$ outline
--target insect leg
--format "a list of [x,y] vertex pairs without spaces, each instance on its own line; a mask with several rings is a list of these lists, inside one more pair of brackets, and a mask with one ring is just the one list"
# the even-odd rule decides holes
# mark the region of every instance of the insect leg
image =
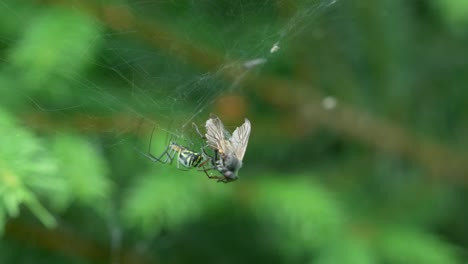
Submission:
[[[203,155],[205,159],[203,162],[198,165],[199,168],[202,167],[202,170],[206,173],[210,170],[216,170],[215,165],[213,161],[213,158],[206,152],[205,147],[201,147],[202,155]],[[211,167],[209,168],[205,168],[205,166],[207,162],[210,162]]]
[[209,171],[214,170],[218,171],[215,167],[211,167],[207,168],[203,166],[203,169],[199,171],[202,171],[206,174],[208,178],[213,179],[218,179],[216,180],[221,181],[225,177],[212,175],[209,172]]
[[197,165],[198,168],[203,167],[204,169],[205,164],[210,161],[211,161],[211,158],[206,158],[204,161]]

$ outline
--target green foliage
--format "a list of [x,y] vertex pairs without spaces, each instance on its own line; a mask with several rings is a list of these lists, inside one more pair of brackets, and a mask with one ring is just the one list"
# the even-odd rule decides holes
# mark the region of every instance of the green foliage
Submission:
[[332,264],[336,263],[351,264],[356,263],[365,264],[380,263],[372,247],[368,241],[356,239],[351,239],[344,237],[342,237],[329,246],[324,248],[317,258],[318,259],[312,263],[325,264]]
[[402,264],[406,263],[443,264],[460,263],[456,255],[454,248],[433,235],[426,232],[422,232],[415,229],[409,229],[406,227],[389,227],[386,231],[382,238],[381,243],[379,243],[382,253],[389,263]]
[[13,117],[2,109],[0,112],[0,151],[0,195],[1,198],[0,209],[1,224],[5,222],[5,216],[16,217],[19,215],[21,205],[25,205],[29,209],[46,225],[50,227],[56,224],[53,217],[43,206],[39,201],[39,197],[53,199],[62,192],[64,191],[65,181],[58,174],[58,165],[55,159],[46,149],[43,143],[30,132],[26,129],[17,125]]
[[70,85],[70,81],[80,80],[82,75],[92,62],[102,37],[100,33],[100,25],[90,17],[80,12],[66,8],[48,8],[32,19],[20,40],[9,52],[9,67],[5,70],[7,74],[13,74],[19,76],[18,84],[25,93],[37,95],[56,104],[62,104],[72,101],[77,94]]
[[345,217],[341,211],[339,205],[324,188],[312,181],[302,180],[286,181],[272,180],[259,186],[258,194],[252,205],[258,212],[262,220],[269,224],[271,229],[278,230],[277,238],[282,244],[281,248],[288,252],[293,252],[297,250],[310,250],[322,247],[331,241],[335,240],[337,236],[341,235],[344,227]]
[[[31,3],[25,3],[27,2],[20,3],[14,0],[3,0],[2,3],[2,8],[0,8],[0,33],[3,39],[14,38],[18,36],[23,30],[24,20],[19,20],[18,17],[29,17],[34,16],[36,7]],[[8,43],[1,41],[0,46],[1,47],[5,46]]]
[[96,147],[87,139],[81,136],[69,134],[60,134],[53,138],[52,147],[53,153],[59,162],[59,170],[61,175],[65,180],[67,184],[65,195],[58,202],[62,203],[62,208],[75,200],[80,203],[101,210],[109,206],[112,189],[112,184],[109,178],[108,166],[105,161],[99,153]]
[[0,136],[2,148],[0,148],[0,177],[1,181],[0,196],[2,200],[0,214],[2,224],[6,217],[18,217],[21,205],[24,205],[47,226],[55,226],[55,220],[39,201],[44,200],[48,201],[57,208],[66,208],[75,200],[86,205],[102,210],[108,206],[112,185],[107,175],[107,167],[104,161],[90,142],[81,137],[70,135],[59,135],[53,139],[52,145],[47,147],[46,142],[36,137],[25,128],[17,125],[11,115],[4,111],[0,113]]
[[[230,263],[255,262],[340,264],[403,263],[451,264],[466,261],[468,241],[465,182],[457,181],[466,175],[464,160],[468,132],[467,47],[466,31],[468,8],[466,1],[448,0],[416,1],[349,1],[339,0],[253,1],[31,1],[0,0],[0,228],[4,229],[0,242],[0,263],[25,262],[43,263],[119,262],[141,252],[164,263]],[[176,160],[171,164],[153,163],[134,150],[136,145],[146,150],[150,136],[142,121],[156,124],[151,150],[158,157],[172,139],[198,153],[203,143],[190,126],[192,121],[202,125],[211,111],[224,117],[229,129],[246,115],[252,122],[253,130],[239,180],[229,184],[217,183],[197,169],[178,170]],[[14,217],[27,222],[38,219],[46,236],[24,238],[25,230],[10,228]],[[336,100],[336,108],[323,110],[319,102],[327,96]],[[251,60],[264,62],[250,69],[238,65]],[[274,44],[281,48],[273,54],[270,50]]]
[[456,30],[463,30],[468,24],[468,2],[464,1],[454,0],[433,0],[435,8],[438,10],[442,18],[452,27]]
[[335,197],[323,187],[311,180],[306,180],[296,176],[293,180],[273,180],[259,186],[258,195],[252,202],[252,206],[267,229],[275,230],[275,240],[284,254],[290,258],[307,255],[309,259],[314,259],[313,263],[383,263],[445,263],[458,263],[459,259],[457,254],[452,246],[431,234],[410,226],[405,228],[397,227],[393,224],[378,224],[378,222],[363,224],[358,224],[362,216],[343,210],[343,208],[351,208],[352,205]]
[[[132,185],[127,195],[122,212],[122,216],[130,226],[136,227],[145,233],[157,234],[164,229],[175,230],[180,227],[191,222],[196,221],[209,211],[208,209],[216,205],[219,206],[226,202],[226,198],[227,192],[212,185],[207,184],[204,177],[198,173],[190,172],[183,172],[174,173],[175,166],[167,168],[157,168],[137,177],[136,183]],[[162,164],[154,164],[157,166]]]

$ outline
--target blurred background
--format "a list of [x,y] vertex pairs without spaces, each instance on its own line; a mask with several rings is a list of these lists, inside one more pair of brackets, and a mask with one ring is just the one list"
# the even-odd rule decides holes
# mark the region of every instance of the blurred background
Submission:
[[[14,263],[380,263],[467,263],[468,237],[467,182],[468,110],[468,2],[459,0],[262,0],[140,1],[120,0],[92,1],[45,0],[29,1],[0,0],[0,263]],[[135,150],[161,155],[170,139],[198,153],[205,142],[193,130],[192,122],[202,129],[211,112],[219,116],[231,132],[248,117],[252,124],[252,133],[238,181],[226,185],[207,178],[203,171],[177,169],[176,164],[153,163]]]

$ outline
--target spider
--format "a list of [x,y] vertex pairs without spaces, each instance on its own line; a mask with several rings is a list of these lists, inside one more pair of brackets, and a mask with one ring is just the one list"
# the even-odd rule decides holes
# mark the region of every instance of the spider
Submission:
[[211,166],[213,158],[205,152],[204,146],[200,153],[192,151],[185,147],[178,144],[174,141],[170,140],[170,142],[162,153],[157,157],[152,154],[150,150],[151,150],[152,139],[154,132],[155,128],[153,128],[147,154],[138,149],[135,150],[153,162],[160,162],[164,164],[170,163],[171,165],[175,158],[177,161],[177,169],[185,170],[179,165],[182,164],[186,169],[195,168],[201,169],[198,171],[204,171],[208,178],[213,179],[218,179],[222,177],[210,175],[208,171],[216,168],[205,168],[208,162]]

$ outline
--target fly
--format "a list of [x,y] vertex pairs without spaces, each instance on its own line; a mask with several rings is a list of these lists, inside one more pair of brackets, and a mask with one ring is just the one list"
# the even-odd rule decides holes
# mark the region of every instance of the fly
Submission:
[[212,169],[217,171],[223,175],[221,176],[212,176],[207,173],[207,168],[205,171],[209,178],[215,178],[218,182],[222,182],[226,183],[237,180],[238,176],[238,170],[242,167],[243,163],[242,163],[248,143],[251,130],[251,122],[246,118],[244,123],[239,127],[237,127],[231,135],[225,128],[221,120],[217,116],[213,115],[205,122],[206,134],[203,136],[200,132],[197,126],[193,124],[197,132],[202,138],[206,140],[207,145],[214,151],[214,156],[211,160]]

